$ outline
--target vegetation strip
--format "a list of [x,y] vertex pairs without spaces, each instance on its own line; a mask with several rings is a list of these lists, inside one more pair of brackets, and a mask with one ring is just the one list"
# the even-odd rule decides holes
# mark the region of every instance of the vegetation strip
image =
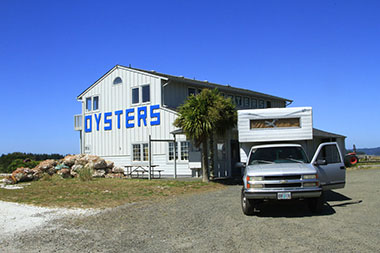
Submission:
[[97,178],[90,181],[82,181],[78,178],[68,179],[64,179],[56,175],[52,177],[31,182],[22,189],[12,190],[0,189],[0,200],[49,207],[82,208],[105,208],[118,206],[123,204],[142,201],[162,199],[184,194],[202,192],[220,189],[225,186],[217,183],[204,183],[199,180],[184,181],[176,180],[157,180],[135,179]]

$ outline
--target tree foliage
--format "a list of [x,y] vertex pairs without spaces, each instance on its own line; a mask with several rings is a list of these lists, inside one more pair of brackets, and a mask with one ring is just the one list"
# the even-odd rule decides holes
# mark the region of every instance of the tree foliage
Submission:
[[13,171],[15,166],[24,167],[34,167],[35,161],[40,161],[50,159],[59,159],[63,158],[63,156],[59,154],[37,154],[29,153],[13,152],[15,153],[4,154],[0,156],[0,173],[9,173]]
[[219,94],[218,90],[203,89],[201,93],[195,96],[193,95],[188,98],[184,104],[179,107],[179,117],[175,120],[174,125],[177,127],[182,128],[187,137],[188,138],[194,141],[195,145],[198,147],[202,146],[202,157],[203,179],[204,181],[208,181],[209,177],[208,170],[208,151],[207,144],[209,140],[215,133],[220,135],[224,134],[226,130],[236,126],[237,114],[235,107],[230,99],[226,99]]

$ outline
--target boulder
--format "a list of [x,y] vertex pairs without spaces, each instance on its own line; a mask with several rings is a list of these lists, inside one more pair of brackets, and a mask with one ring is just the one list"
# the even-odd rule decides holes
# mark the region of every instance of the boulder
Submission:
[[106,171],[102,169],[97,169],[99,170],[93,170],[92,177],[98,178],[100,177],[104,177],[106,175]]
[[124,168],[120,167],[115,167],[117,166],[113,167],[112,172],[113,173],[124,173]]
[[106,161],[107,167],[107,169],[113,169],[114,165],[114,162],[110,161]]
[[63,168],[56,173],[59,174],[61,177],[66,178],[71,178],[72,176],[70,172],[71,172],[69,168]]
[[3,183],[7,185],[12,184],[13,184],[17,183],[14,177],[13,179],[12,176],[7,176],[7,177],[3,179]]
[[51,159],[49,160],[42,161],[33,169],[39,170],[43,172],[52,173],[54,174],[55,172],[55,166],[58,164],[57,161]]
[[70,175],[73,177],[77,177],[78,176],[78,172],[71,170],[70,171]]
[[67,155],[67,156],[63,158],[63,164],[69,167],[70,167],[74,165],[77,159],[78,159],[80,158],[76,155]]
[[71,169],[71,171],[78,172],[80,171],[78,170],[80,170],[85,166],[78,164],[74,165],[73,165]]
[[22,182],[30,181],[34,180],[34,175],[33,177],[34,172],[32,169],[28,168],[18,168],[12,173],[11,178],[15,183]]

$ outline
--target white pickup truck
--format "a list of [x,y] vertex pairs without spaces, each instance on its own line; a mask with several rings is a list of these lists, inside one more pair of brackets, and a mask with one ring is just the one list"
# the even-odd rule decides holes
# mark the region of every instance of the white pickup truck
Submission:
[[253,215],[263,202],[269,200],[273,200],[284,201],[292,199],[306,199],[310,208],[313,212],[320,212],[324,202],[323,191],[330,189],[344,188],[345,184],[345,168],[341,152],[336,142],[329,142],[320,144],[313,157],[310,161],[301,145],[297,144],[274,144],[254,146],[251,148],[245,163],[239,163],[240,167],[245,168],[243,177],[244,185],[241,194],[241,203],[244,214],[249,215]]

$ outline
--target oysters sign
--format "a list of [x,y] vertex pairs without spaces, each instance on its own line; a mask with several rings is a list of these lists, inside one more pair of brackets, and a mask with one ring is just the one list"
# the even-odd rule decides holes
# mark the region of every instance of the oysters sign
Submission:
[[[156,125],[160,125],[160,118],[159,105],[152,105],[148,107],[144,106],[111,112],[101,113],[96,113],[89,115],[85,116],[84,126],[85,132],[89,133],[93,131],[93,125],[96,129],[96,131],[103,129],[106,131],[112,130],[114,126],[120,129],[121,127],[130,128],[134,128],[137,120],[137,126],[141,128],[142,124],[146,127],[148,122],[152,126]],[[147,116],[149,111],[149,117]]]

